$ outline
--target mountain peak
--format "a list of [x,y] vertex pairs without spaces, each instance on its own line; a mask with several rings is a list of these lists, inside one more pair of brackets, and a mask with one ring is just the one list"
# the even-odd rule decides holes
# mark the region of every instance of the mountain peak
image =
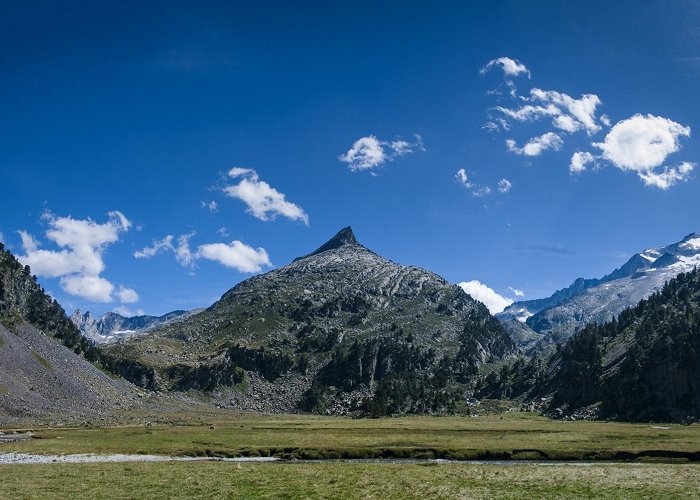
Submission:
[[339,231],[339,232],[318,249],[315,253],[332,249],[338,248],[345,245],[357,245],[359,244],[355,236],[351,227],[347,226]]
[[314,251],[302,257],[295,259],[295,261],[331,250],[340,248],[344,246],[361,246],[357,240],[351,227],[347,226],[339,231],[338,233],[329,240]]

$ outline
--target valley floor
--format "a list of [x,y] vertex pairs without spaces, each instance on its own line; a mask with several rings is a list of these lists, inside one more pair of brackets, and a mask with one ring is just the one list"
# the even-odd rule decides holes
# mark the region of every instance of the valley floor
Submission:
[[699,498],[700,465],[643,464],[547,465],[520,464],[516,466],[447,464],[287,463],[263,464],[240,463],[170,462],[171,463],[20,465],[0,465],[0,496],[10,498],[223,498],[539,498]]
[[[700,498],[700,425],[610,423],[606,422],[561,422],[522,412],[478,417],[407,417],[376,419],[355,419],[301,415],[276,416],[209,412],[138,416],[139,425],[68,428],[35,427],[33,439],[0,443],[0,453],[61,455],[85,453],[155,455],[175,457],[207,457],[274,456],[288,461],[264,463],[202,461],[18,464],[0,465],[0,497],[145,498],[204,497],[337,498],[359,497],[376,498],[538,498],[543,497],[656,498]],[[486,463],[439,462],[434,459],[482,460]],[[134,421],[135,415],[124,416],[125,421]]]

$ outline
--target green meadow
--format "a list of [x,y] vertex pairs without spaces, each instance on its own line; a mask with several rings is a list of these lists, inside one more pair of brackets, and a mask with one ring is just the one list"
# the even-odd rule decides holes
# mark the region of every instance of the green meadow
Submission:
[[[276,456],[287,461],[268,463],[200,462],[40,464],[0,465],[0,498],[42,498],[64,496],[75,498],[171,498],[179,497],[366,498],[700,498],[700,425],[555,421],[529,413],[510,413],[478,417],[407,417],[376,419],[356,419],[302,415],[270,416],[211,412],[206,414],[170,414],[145,425],[32,429],[36,439],[0,444],[0,452],[21,452],[37,454],[113,453],[213,457]],[[406,459],[486,460],[486,463],[402,462]]]

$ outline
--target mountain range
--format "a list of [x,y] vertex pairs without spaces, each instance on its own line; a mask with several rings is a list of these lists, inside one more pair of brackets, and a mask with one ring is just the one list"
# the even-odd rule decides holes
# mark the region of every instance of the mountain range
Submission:
[[555,417],[586,418],[605,418],[618,420],[657,421],[693,421],[700,418],[700,270],[679,274],[661,289],[632,307],[625,309],[613,321],[589,324],[550,354],[544,354],[504,364],[498,371],[492,371],[479,382],[476,394],[480,397],[518,399]]
[[[670,245],[650,248],[635,254],[623,265],[599,279],[577,279],[568,287],[557,291],[547,298],[515,302],[497,316],[522,348],[540,350],[565,341],[588,323],[602,323],[611,320],[627,308],[635,305],[663,287],[667,282],[681,273],[690,271],[700,264],[700,237],[695,233],[691,233],[678,242]],[[523,325],[517,325],[513,320],[519,321]]]
[[101,344],[120,341],[146,332],[155,327],[183,320],[202,311],[204,309],[197,309],[190,311],[176,310],[161,316],[140,315],[131,317],[127,317],[113,312],[108,312],[95,319],[89,311],[82,313],[78,308],[69,318],[85,337],[96,344]]
[[127,318],[111,312],[96,319],[77,310],[70,320],[56,300],[47,295],[28,269],[0,245],[0,420],[28,418],[78,418],[138,406],[143,395],[152,394],[162,408],[184,404],[268,412],[312,412],[336,415],[376,416],[406,413],[448,413],[465,411],[470,397],[511,399],[556,416],[637,420],[686,420],[700,417],[700,270],[700,237],[693,233],[674,244],[638,252],[622,266],[602,278],[581,280],[547,298],[513,304],[495,319],[481,303],[431,271],[392,262],[360,244],[349,226],[312,252],[274,270],[240,282],[206,310]]

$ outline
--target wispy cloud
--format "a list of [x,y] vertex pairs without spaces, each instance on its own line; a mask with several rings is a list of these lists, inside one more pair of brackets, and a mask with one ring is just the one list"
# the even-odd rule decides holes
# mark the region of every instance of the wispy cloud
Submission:
[[226,267],[232,268],[244,273],[259,272],[263,267],[272,265],[265,249],[260,247],[256,249],[238,240],[227,243],[207,243],[199,245],[195,251],[190,248],[190,241],[195,233],[181,234],[176,238],[172,235],[168,235],[161,239],[154,240],[152,244],[134,253],[134,257],[138,259],[150,259],[163,252],[173,252],[178,263],[184,267],[192,268],[196,260],[204,259],[220,263]]
[[508,193],[512,188],[512,182],[504,178],[503,178],[499,180],[498,184],[498,188],[497,188],[500,193]]
[[201,204],[202,208],[208,209],[210,212],[214,213],[218,212],[218,206],[217,201],[213,200],[209,202],[202,201]]
[[339,156],[339,160],[347,164],[351,171],[370,171],[398,157],[411,153],[417,150],[425,151],[421,136],[415,133],[413,142],[398,139],[393,141],[389,141],[379,140],[375,135],[370,135],[356,140],[350,149],[344,154]]
[[511,139],[506,140],[506,144],[509,151],[519,155],[530,156],[538,156],[547,150],[552,150],[557,151],[562,148],[563,142],[560,136],[552,132],[548,132],[543,135],[531,138],[522,148],[517,146],[517,142]]
[[521,74],[527,74],[528,78],[530,77],[530,71],[525,65],[516,59],[514,59],[507,57],[502,57],[491,60],[480,69],[480,73],[484,74],[496,67],[501,69],[505,76],[517,76]]
[[[471,181],[467,172],[466,169],[462,168],[455,173],[455,179],[461,184],[475,197],[483,197],[492,193],[491,187],[475,183]],[[505,194],[511,190],[512,184],[509,180],[502,178],[498,183],[497,189],[499,193]]]

